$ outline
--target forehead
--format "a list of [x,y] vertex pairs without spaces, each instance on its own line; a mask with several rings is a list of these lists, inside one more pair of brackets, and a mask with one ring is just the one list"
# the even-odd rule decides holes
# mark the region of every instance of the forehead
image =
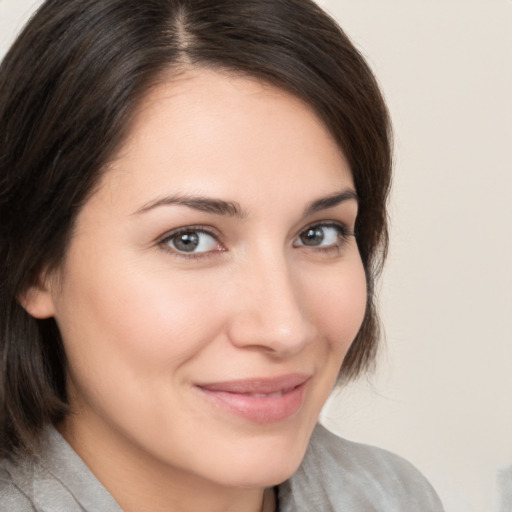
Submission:
[[280,189],[302,188],[316,182],[319,194],[332,192],[332,188],[352,185],[351,173],[343,154],[324,124],[309,105],[285,91],[269,84],[252,79],[205,69],[193,69],[162,82],[149,91],[136,112],[125,142],[109,166],[112,172],[106,172],[111,187],[120,186],[130,179],[136,193],[152,187],[156,194],[159,187],[179,187],[179,192],[227,194],[253,188],[263,182]]

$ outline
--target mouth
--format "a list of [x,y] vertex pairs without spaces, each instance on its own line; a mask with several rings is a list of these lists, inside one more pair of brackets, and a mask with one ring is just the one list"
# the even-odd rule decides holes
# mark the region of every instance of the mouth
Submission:
[[271,423],[285,420],[299,411],[303,403],[305,392],[311,376],[304,374],[292,374],[274,378],[259,378],[199,384],[195,386],[216,408],[250,421],[258,423]]

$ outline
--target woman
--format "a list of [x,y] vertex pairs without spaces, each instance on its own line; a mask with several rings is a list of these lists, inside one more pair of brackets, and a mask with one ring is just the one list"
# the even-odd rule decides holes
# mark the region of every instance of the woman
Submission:
[[384,451],[340,440],[315,424],[320,410],[336,381],[357,377],[373,363],[377,331],[372,285],[387,243],[385,204],[390,180],[391,155],[387,112],[371,71],[338,26],[312,2],[305,0],[49,0],[43,4],[6,56],[0,72],[1,262],[6,271],[1,281],[2,361],[0,496],[3,510],[174,511],[291,511],[340,510],[439,511],[442,507],[428,483],[408,463]]

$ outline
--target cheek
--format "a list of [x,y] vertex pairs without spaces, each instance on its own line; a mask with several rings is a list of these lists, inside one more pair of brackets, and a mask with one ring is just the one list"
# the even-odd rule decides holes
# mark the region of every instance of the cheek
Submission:
[[190,368],[216,336],[220,328],[218,316],[213,314],[212,297],[199,283],[191,283],[189,278],[168,278],[165,273],[139,269],[125,272],[119,261],[115,273],[79,274],[70,275],[64,291],[58,320],[68,359],[70,400],[77,410],[94,411],[94,415],[115,422],[143,435],[147,430],[161,435],[170,430],[173,417],[168,411],[183,409],[182,395],[190,376]]
[[354,258],[350,265],[346,265],[337,272],[332,272],[322,278],[323,287],[314,286],[315,283],[308,283],[308,289],[313,290],[309,294],[309,309],[313,315],[314,321],[321,335],[329,341],[329,349],[337,353],[339,357],[343,357],[357,334],[363,320],[366,308],[367,295],[366,290],[366,277],[360,258]]
[[[144,378],[144,374],[165,372],[194,357],[208,341],[214,337],[220,328],[219,321],[214,315],[211,306],[213,297],[199,283],[190,281],[188,277],[170,279],[164,273],[140,268],[133,262],[125,266],[119,260],[113,267],[108,260],[97,265],[98,272],[78,271],[68,275],[58,303],[57,321],[61,330],[70,362],[86,371],[91,368],[102,368],[104,372],[129,373],[130,378]],[[115,272],[100,270],[116,268]]]

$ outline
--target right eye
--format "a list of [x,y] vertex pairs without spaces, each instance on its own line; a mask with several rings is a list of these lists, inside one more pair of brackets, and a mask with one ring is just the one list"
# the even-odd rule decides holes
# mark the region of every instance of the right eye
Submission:
[[203,229],[195,228],[183,228],[167,235],[161,242],[161,244],[166,246],[175,252],[185,256],[224,250],[223,246],[221,245],[213,234]]

